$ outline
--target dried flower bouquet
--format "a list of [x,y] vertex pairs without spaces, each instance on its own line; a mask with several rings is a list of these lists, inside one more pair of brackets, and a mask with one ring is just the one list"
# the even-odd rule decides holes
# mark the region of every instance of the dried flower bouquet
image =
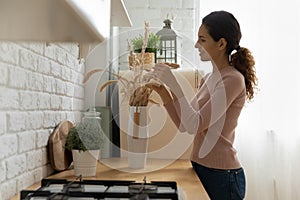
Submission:
[[[123,101],[127,100],[129,101],[129,105],[134,111],[133,115],[132,134],[132,139],[141,139],[140,135],[140,125],[144,126],[144,119],[141,119],[141,108],[145,109],[149,102],[153,103],[158,104],[158,103],[151,99],[151,95],[152,91],[159,91],[163,87],[168,90],[164,85],[164,84],[152,79],[151,81],[144,79],[144,74],[150,69],[145,68],[144,61],[145,49],[146,49],[149,33],[149,23],[145,21],[145,29],[143,43],[140,57],[132,56],[132,63],[129,67],[132,73],[132,77],[129,78],[110,72],[109,73],[117,78],[117,80],[110,80],[105,83],[100,87],[100,92],[109,85],[117,83],[123,84],[121,88],[120,93],[123,97]],[[94,69],[89,71],[84,78],[83,83],[87,82],[90,77],[94,74],[98,72],[103,72],[107,70],[101,69]],[[164,63],[173,68],[178,68],[179,65],[171,63]],[[129,44],[130,55],[134,55],[132,49]],[[169,95],[169,99],[174,99],[170,91],[168,91]]]
[[[150,99],[150,96],[153,90],[153,86],[160,86],[160,83],[151,81],[151,83],[142,78],[146,69],[144,67],[144,58],[145,50],[147,45],[149,33],[149,23],[145,21],[145,29],[143,42],[141,56],[140,58],[134,57],[133,64],[134,62],[134,67],[130,68],[133,73],[133,77],[130,79],[125,78],[117,74],[110,72],[109,73],[114,76],[118,78],[117,80],[110,80],[105,83],[100,87],[100,92],[109,85],[117,83],[121,83],[123,86],[120,92],[124,98],[129,100],[129,106],[147,106],[149,102],[156,103],[155,101]],[[102,72],[107,70],[101,69],[93,69],[86,74],[84,78],[83,83],[87,82],[92,75],[98,72]],[[132,54],[132,51],[129,52]]]

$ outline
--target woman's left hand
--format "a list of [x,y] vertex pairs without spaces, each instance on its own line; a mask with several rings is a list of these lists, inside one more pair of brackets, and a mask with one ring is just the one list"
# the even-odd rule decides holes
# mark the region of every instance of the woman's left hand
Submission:
[[177,81],[175,77],[171,71],[170,67],[168,65],[161,63],[157,63],[159,64],[155,64],[155,66],[153,68],[153,72],[152,72],[155,78],[159,80],[169,87],[171,88],[173,84],[178,82]]
[[172,92],[176,94],[176,97],[179,93],[180,97],[182,92],[180,86],[176,78],[173,73],[172,74],[170,67],[167,65],[162,63],[158,63],[153,67],[153,71],[149,73],[151,73],[149,77],[153,77],[152,78],[161,82],[165,84],[171,91]]

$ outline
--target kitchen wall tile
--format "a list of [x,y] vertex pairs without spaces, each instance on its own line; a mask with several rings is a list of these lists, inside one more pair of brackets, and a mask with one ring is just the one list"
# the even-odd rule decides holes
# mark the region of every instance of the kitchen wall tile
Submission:
[[[7,165],[7,178],[9,179],[17,176],[23,173],[27,170],[27,164],[26,155],[24,154],[19,154],[21,155],[16,155],[7,159],[6,161]],[[30,160],[29,164],[32,163]]]
[[35,131],[25,131],[27,132],[22,132],[18,133],[18,140],[19,152],[17,153],[22,153],[26,152],[30,150],[33,150],[36,146],[36,135]]
[[7,129],[7,125],[6,114],[5,112],[0,112],[0,135],[4,135],[2,134],[6,133]]
[[[82,82],[85,71],[84,65],[80,64],[78,60],[79,48],[78,44],[72,43],[65,44],[26,42],[0,42],[0,147],[0,171],[5,170],[0,175],[1,188],[0,191],[0,199],[8,199],[21,190],[53,172],[49,164],[47,156],[47,144],[50,133],[59,122],[66,119],[77,121],[81,119],[81,111],[83,108],[83,101],[84,91]],[[23,179],[33,177],[26,180]]]
[[0,81],[0,86],[2,85],[6,85],[8,80],[8,65],[4,63],[0,63],[0,78],[1,76]]
[[0,160],[1,160],[8,157],[16,154],[18,150],[18,144],[17,135],[15,134],[8,134],[10,135],[6,135],[0,136]]

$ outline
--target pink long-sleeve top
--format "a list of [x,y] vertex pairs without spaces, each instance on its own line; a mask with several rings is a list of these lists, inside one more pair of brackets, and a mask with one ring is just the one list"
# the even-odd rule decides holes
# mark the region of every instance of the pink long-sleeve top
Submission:
[[238,159],[236,150],[233,146],[235,135],[235,129],[238,122],[238,118],[246,100],[246,90],[243,75],[233,67],[229,66],[219,71],[215,71],[206,75],[201,81],[199,88],[193,99],[189,102],[183,97],[171,103],[165,105],[167,111],[175,124],[181,132],[187,132],[191,134],[195,134],[193,148],[191,156],[191,160],[209,168],[224,169],[233,169],[240,168],[241,165]]

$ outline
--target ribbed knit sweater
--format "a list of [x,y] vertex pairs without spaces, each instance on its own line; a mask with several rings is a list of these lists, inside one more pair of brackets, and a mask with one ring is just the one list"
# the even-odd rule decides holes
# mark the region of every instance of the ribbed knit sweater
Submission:
[[181,132],[187,132],[191,134],[195,134],[192,153],[191,156],[191,160],[209,168],[224,169],[235,169],[241,167],[236,151],[233,145],[235,137],[235,129],[238,122],[238,118],[246,100],[246,89],[243,75],[233,67],[229,66],[219,71],[215,71],[204,76],[194,97],[190,102],[184,97],[165,105],[165,107],[171,118]]

